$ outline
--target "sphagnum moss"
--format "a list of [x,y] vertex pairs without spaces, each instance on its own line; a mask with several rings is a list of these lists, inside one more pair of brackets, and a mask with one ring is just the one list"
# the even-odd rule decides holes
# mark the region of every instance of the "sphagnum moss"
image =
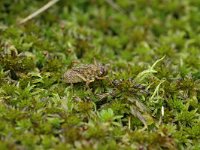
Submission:
[[[199,33],[200,4],[198,0],[183,1],[143,1],[139,0],[133,1],[126,0],[122,1],[92,1],[88,0],[80,1],[60,1],[48,10],[21,25],[17,25],[21,20],[47,3],[47,1],[24,1],[0,0],[0,110],[0,149],[171,149],[200,149],[200,107],[199,103],[200,95],[200,71],[199,58],[200,54]],[[80,65],[92,64],[94,59],[104,64],[109,64],[107,77],[103,80],[96,80],[90,83],[89,88],[85,88],[85,83],[74,83],[73,87],[63,80],[63,74],[68,70],[74,68],[72,64],[77,61]]]

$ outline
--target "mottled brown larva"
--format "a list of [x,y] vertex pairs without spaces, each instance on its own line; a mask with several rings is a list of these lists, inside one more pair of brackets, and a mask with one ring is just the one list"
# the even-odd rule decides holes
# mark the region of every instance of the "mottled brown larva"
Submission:
[[93,82],[97,79],[104,79],[104,78],[107,74],[107,67],[103,65],[94,63],[96,64],[92,64],[82,65],[78,67],[73,67],[65,72],[63,78],[65,83],[72,83],[70,84],[81,82],[86,82],[86,85],[89,85],[89,83]]

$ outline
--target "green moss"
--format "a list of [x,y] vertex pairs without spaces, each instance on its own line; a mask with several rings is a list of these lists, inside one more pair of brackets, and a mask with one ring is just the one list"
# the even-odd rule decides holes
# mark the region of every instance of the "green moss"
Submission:
[[[200,39],[199,32],[200,4],[197,0],[183,1],[169,1],[121,0],[113,1],[115,6],[106,1],[92,1],[88,0],[76,1],[70,0],[66,1],[62,0],[57,3],[46,11],[22,25],[17,24],[21,19],[37,10],[48,1],[34,1],[30,4],[28,0],[15,1],[9,0],[0,0],[0,7],[0,117],[0,149],[199,149],[200,137],[200,106],[199,102],[200,96],[200,69],[199,59]],[[108,64],[108,74],[106,79],[96,81],[90,84],[90,88],[86,87],[85,82],[72,85],[64,83],[63,75],[66,70],[78,64],[90,64],[95,61],[104,64]]]

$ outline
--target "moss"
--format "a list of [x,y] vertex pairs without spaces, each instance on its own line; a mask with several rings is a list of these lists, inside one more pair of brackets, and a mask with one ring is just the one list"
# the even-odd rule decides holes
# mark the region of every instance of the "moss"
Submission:
[[[40,15],[22,25],[17,24],[21,19],[44,5],[47,1],[34,1],[30,4],[28,0],[15,1],[7,0],[1,0],[0,5],[0,114],[0,149],[199,149],[200,129],[200,121],[199,117],[200,111],[199,99],[200,93],[199,51],[200,47],[199,25],[200,11],[199,2],[195,0],[185,1],[162,1],[156,0],[152,1],[138,0],[115,0],[113,5],[107,1],[92,1],[88,0],[76,1],[70,0],[66,1],[62,0]],[[84,83],[78,83],[73,85],[67,84],[62,80],[64,72],[76,65],[93,63],[95,61],[108,65],[108,76],[103,80],[95,80],[88,89]]]

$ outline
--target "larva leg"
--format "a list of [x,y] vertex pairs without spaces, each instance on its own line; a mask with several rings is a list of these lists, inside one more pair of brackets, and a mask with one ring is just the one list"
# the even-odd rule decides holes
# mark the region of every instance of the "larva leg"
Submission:
[[87,79],[81,75],[79,74],[76,75],[84,81],[87,82]]
[[99,80],[102,80],[107,78],[105,77],[100,77],[96,76],[95,78]]

